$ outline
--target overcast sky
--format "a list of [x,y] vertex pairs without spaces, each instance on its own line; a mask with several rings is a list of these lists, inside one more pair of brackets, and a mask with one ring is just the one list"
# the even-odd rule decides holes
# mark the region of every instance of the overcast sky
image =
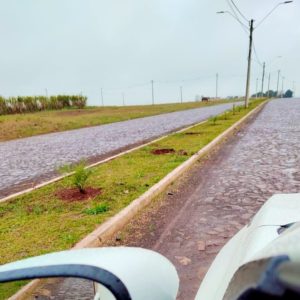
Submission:
[[[155,102],[175,102],[180,100],[179,86],[183,86],[183,101],[194,100],[196,95],[215,96],[215,74],[219,72],[219,96],[244,95],[247,59],[248,37],[238,22],[228,15],[217,15],[216,11],[229,9],[226,0],[28,0],[0,0],[0,33],[1,37],[0,74],[0,94],[5,96],[46,94],[46,88],[49,94],[77,94],[81,92],[89,97],[89,105],[100,105],[100,91],[102,87],[105,105],[121,105],[123,92],[126,104],[151,104],[151,85],[149,81],[154,80]],[[271,71],[271,88],[276,90],[277,70],[281,69],[285,78],[285,88],[292,88],[295,80],[298,95],[300,92],[300,77],[299,73],[300,49],[300,0],[295,0],[293,4],[282,5],[254,32],[255,44],[259,60],[267,63],[266,78]],[[257,23],[280,1],[270,0],[236,0],[236,3],[247,18],[253,18]],[[254,55],[251,88],[253,94],[256,89],[256,78],[261,78],[262,69]]]

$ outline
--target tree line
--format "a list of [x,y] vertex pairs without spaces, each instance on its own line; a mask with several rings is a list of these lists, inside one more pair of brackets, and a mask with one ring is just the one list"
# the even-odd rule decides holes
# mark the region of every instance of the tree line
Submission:
[[292,90],[288,89],[285,93],[284,91],[283,93],[271,90],[268,91],[264,93],[260,92],[257,93],[252,95],[251,97],[255,98],[256,97],[261,97],[278,98],[282,98],[280,97],[287,98],[292,98],[294,93]]
[[25,96],[11,97],[7,98],[0,96],[0,115],[13,114],[34,112],[46,110],[57,110],[65,108],[84,108],[87,103],[87,97],[80,95],[58,95],[49,97],[45,96]]

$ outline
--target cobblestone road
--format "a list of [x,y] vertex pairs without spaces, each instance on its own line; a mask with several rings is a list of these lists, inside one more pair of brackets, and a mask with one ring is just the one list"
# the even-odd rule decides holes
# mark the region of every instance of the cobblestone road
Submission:
[[[290,100],[275,100],[269,103],[255,119],[215,153],[211,155],[209,159],[192,169],[189,174],[172,188],[172,193],[165,196],[157,207],[155,205],[133,220],[120,235],[123,238],[121,242],[112,241],[112,245],[125,245],[146,247],[158,251],[170,259],[175,265],[179,273],[181,282],[179,299],[189,300],[193,299],[201,281],[213,259],[225,242],[246,224],[268,198],[275,193],[293,193],[300,192],[300,100],[292,99]],[[83,282],[77,282],[76,287],[81,286],[82,293],[72,293],[73,281],[69,279],[64,281],[64,285],[47,286],[47,299],[84,299],[86,294],[87,285]],[[57,295],[64,295],[62,298]],[[64,290],[69,292],[64,294]]]
[[0,197],[7,194],[7,190],[23,182],[41,177],[47,174],[52,174],[59,167],[65,164],[76,162],[80,160],[107,154],[113,151],[163,135],[182,127],[202,121],[213,115],[219,114],[224,111],[231,108],[233,104],[222,104],[214,106],[171,113],[138,119],[81,129],[38,136],[0,143]]

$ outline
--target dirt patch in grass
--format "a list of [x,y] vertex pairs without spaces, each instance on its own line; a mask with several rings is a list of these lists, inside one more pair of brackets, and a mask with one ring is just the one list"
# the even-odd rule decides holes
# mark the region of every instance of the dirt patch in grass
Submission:
[[178,155],[188,156],[188,155],[187,151],[183,150],[180,150],[176,153],[178,153]]
[[162,155],[166,154],[175,153],[175,150],[172,148],[168,148],[170,149],[155,149],[151,151],[152,154],[157,155]]
[[80,192],[78,188],[68,188],[62,189],[56,192],[55,194],[59,199],[70,202],[77,201],[82,201],[86,200],[91,199],[102,193],[102,190],[98,188],[87,187],[84,192]]
[[95,109],[77,109],[75,110],[71,110],[59,111],[57,112],[57,116],[73,116],[84,115],[88,114],[99,113],[99,110]]
[[187,135],[200,135],[204,133],[201,132],[187,132],[183,134]]
[[183,150],[182,149],[177,151],[177,152],[172,148],[165,148],[161,149],[155,149],[151,151],[152,154],[157,155],[172,154],[176,153],[178,155],[188,156],[188,155],[187,151]]

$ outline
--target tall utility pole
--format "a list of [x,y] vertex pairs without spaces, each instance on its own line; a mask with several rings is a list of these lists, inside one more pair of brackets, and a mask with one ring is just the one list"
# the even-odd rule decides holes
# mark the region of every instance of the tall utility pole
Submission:
[[271,73],[269,73],[268,80],[268,86],[267,97],[271,96],[270,95],[270,87]]
[[[239,16],[240,16],[245,20],[250,23],[250,27],[249,30],[250,34],[249,39],[250,40],[249,45],[248,63],[247,72],[246,90],[245,97],[245,107],[248,107],[249,98],[250,86],[251,64],[252,53],[253,33],[254,28],[253,26],[254,20],[252,19],[249,21],[241,12],[237,6],[233,1],[231,1],[234,5],[234,9],[232,6],[231,8],[232,12],[230,11],[219,11],[216,13],[220,14],[224,14],[226,13],[230,15],[245,29],[249,25],[240,20]],[[255,28],[256,29],[276,10],[279,6],[292,3],[293,2],[292,0],[288,0],[288,1],[281,2],[275,5],[269,13],[263,18],[258,23]]]
[[263,68],[262,81],[261,95],[262,94],[261,96],[263,97],[264,90],[264,86],[265,72],[265,61],[263,64]]
[[277,95],[276,95],[278,98],[279,94],[279,85],[280,75],[281,71],[279,69],[278,71],[277,85]]
[[125,94],[123,92],[122,94],[123,106],[125,106]]
[[180,86],[180,95],[181,103],[183,103],[183,88],[184,87]]
[[103,92],[103,90],[101,87],[101,105],[104,106]]
[[282,93],[281,98],[283,98],[284,94],[284,81],[285,77],[283,75],[282,80]]
[[293,81],[293,97],[295,97],[296,90],[295,81]]
[[247,70],[247,74],[246,89],[245,102],[245,106],[247,109],[249,102],[250,82],[251,70],[252,51],[253,39],[253,32],[254,28],[253,23],[254,25],[254,21],[252,18],[250,21],[250,27],[249,44],[248,62]]
[[217,72],[216,77],[216,100],[218,97],[218,85],[219,75]]
[[151,80],[152,92],[152,105],[154,105],[154,82],[155,81]]
[[259,79],[257,77],[256,82],[256,92],[255,96],[257,99],[258,95],[258,83]]
[[48,91],[46,87],[45,89],[45,93],[47,98],[48,98]]

